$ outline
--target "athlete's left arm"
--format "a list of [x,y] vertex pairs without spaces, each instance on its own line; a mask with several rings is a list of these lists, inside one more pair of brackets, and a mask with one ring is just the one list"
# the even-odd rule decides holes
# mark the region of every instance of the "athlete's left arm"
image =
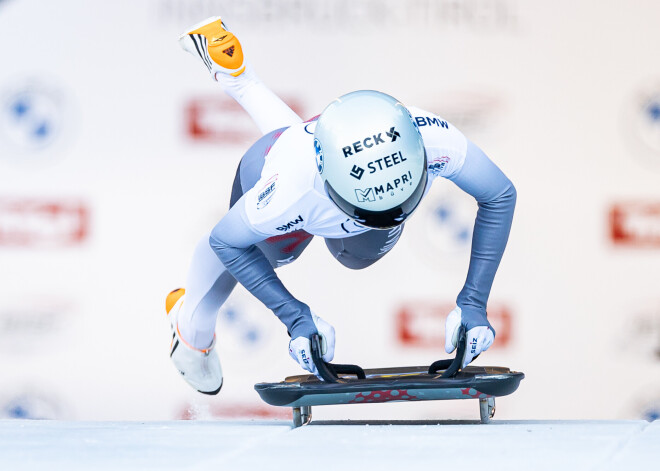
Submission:
[[462,168],[454,175],[449,178],[460,188],[475,198],[479,204],[473,234],[470,263],[466,282],[457,299],[457,304],[461,309],[461,322],[468,330],[477,326],[487,326],[492,328],[486,318],[486,307],[492,284],[508,240],[516,201],[516,191],[514,185],[504,174],[484,153],[481,149],[468,140],[466,157]]

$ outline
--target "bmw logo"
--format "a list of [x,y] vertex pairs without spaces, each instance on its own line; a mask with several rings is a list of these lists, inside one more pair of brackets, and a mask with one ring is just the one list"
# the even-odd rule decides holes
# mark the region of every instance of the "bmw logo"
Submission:
[[44,157],[38,162],[52,161],[55,155],[59,155],[63,144],[71,134],[74,117],[73,103],[66,90],[58,86],[50,84],[45,85],[28,77],[15,85],[0,90],[0,157],[13,156],[17,157],[19,162],[29,162],[33,160],[20,157],[31,154],[35,155],[40,153]]
[[323,152],[320,143],[318,139],[314,139],[314,144],[316,156],[316,161],[319,172],[321,175],[323,172],[324,167],[324,163]]

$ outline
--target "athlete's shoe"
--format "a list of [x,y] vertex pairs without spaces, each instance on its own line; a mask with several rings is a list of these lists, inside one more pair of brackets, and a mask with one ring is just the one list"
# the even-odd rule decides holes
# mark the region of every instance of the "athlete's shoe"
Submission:
[[203,350],[197,349],[188,344],[181,338],[178,327],[177,318],[184,300],[185,289],[177,289],[168,294],[166,301],[166,312],[172,331],[172,341],[170,349],[170,356],[176,368],[187,382],[195,389],[204,394],[215,395],[220,391],[223,383],[223,377],[220,362],[215,347],[216,340],[214,335],[212,344],[208,348]]
[[245,64],[241,45],[235,35],[227,30],[220,17],[211,17],[194,26],[188,31],[180,36],[179,41],[184,50],[200,58],[204,63],[215,80],[218,80],[216,73],[226,74],[236,77],[245,72]]

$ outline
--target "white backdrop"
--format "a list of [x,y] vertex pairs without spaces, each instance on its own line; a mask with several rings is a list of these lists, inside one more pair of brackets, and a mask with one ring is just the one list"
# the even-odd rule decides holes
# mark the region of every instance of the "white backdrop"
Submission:
[[[169,335],[164,313],[165,293],[183,284],[194,245],[226,211],[236,164],[259,133],[246,115],[226,98],[199,63],[178,48],[177,35],[206,16],[221,15],[237,35],[260,77],[305,118],[318,114],[333,97],[359,88],[377,89],[444,116],[484,149],[518,187],[518,203],[509,245],[493,287],[489,311],[499,333],[494,346],[478,363],[510,366],[527,374],[517,393],[498,402],[498,418],[645,418],[660,411],[660,139],[660,65],[654,53],[660,40],[658,2],[509,0],[142,1],[2,0],[0,10],[0,416],[90,419],[156,419],[281,413],[261,405],[252,387],[255,382],[278,380],[298,370],[288,357],[286,332],[273,315],[239,288],[218,321],[219,349],[226,377],[222,394],[208,399],[189,389],[168,362]],[[316,239],[298,262],[278,271],[288,288],[337,327],[337,361],[373,366],[425,364],[443,356],[443,321],[465,279],[475,204],[448,182],[439,182],[408,225],[398,246],[381,262],[359,273],[344,269],[327,254],[323,242]],[[320,417],[476,417],[476,404],[420,403],[318,409]]]

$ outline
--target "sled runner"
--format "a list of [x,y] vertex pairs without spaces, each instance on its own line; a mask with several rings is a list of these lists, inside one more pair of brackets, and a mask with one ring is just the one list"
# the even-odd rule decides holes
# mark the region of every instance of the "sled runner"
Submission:
[[315,334],[311,340],[312,356],[323,382],[313,375],[290,376],[280,383],[258,383],[254,387],[263,400],[270,405],[293,408],[294,427],[298,427],[310,423],[312,416],[311,407],[325,405],[377,403],[399,401],[414,401],[464,399],[479,399],[481,423],[488,423],[495,413],[495,397],[509,395],[515,391],[524,377],[524,373],[512,371],[507,367],[471,366],[460,369],[466,346],[465,328],[461,327],[456,355],[454,359],[438,360],[430,366],[380,368],[364,370],[356,365],[343,365],[326,363],[321,358],[319,337]]

